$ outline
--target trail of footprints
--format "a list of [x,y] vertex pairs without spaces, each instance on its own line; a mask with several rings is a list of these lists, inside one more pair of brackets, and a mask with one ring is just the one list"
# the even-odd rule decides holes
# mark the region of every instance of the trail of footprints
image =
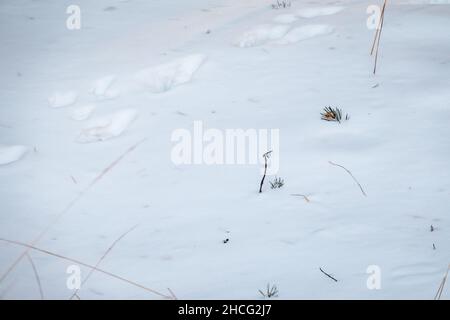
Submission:
[[334,27],[326,24],[309,24],[293,28],[292,29],[291,24],[299,20],[300,18],[307,19],[323,16],[333,15],[345,9],[339,6],[328,6],[324,7],[307,8],[291,13],[278,15],[272,19],[275,23],[260,25],[255,27],[245,32],[236,40],[235,45],[243,48],[256,46],[266,44],[271,44],[286,45],[316,37],[330,34],[334,32]]
[[[78,102],[79,94],[75,91],[55,92],[47,98],[49,106],[53,108],[73,107],[69,114],[71,119],[84,122],[83,128],[74,141],[80,143],[89,143],[107,140],[122,135],[138,116],[137,110],[132,108],[123,109],[91,118],[96,109],[96,103],[110,99],[114,99],[122,95],[145,90],[155,93],[165,92],[175,87],[189,82],[206,59],[205,55],[193,54],[170,62],[139,71],[120,81],[115,75],[109,75],[95,80],[89,92],[93,101],[83,104]],[[301,19],[310,19],[316,17],[336,14],[345,8],[337,6],[307,8],[291,13],[280,14],[274,17],[271,23],[257,26],[243,33],[234,43],[239,47],[251,47],[266,44],[286,45],[316,37],[329,34],[335,30],[333,26],[322,24],[308,24],[292,28],[292,24]],[[28,150],[27,146],[17,145],[0,145],[0,165],[10,164],[24,157]]]
[[[128,77],[121,82],[115,75],[106,76],[96,80],[89,92],[97,102],[110,99],[114,99],[123,94],[128,94],[146,90],[155,93],[159,93],[164,92],[190,81],[195,73],[207,58],[203,55],[197,54],[187,56],[168,63],[142,70]],[[71,119],[78,121],[85,121],[83,128],[75,140],[77,143],[89,143],[107,140],[113,138],[120,136],[133,122],[137,117],[138,113],[136,109],[130,108],[120,110],[90,119],[91,115],[95,112],[96,106],[95,101],[87,104],[75,106],[70,113]],[[72,91],[66,92],[57,92],[49,97],[48,102],[50,107],[56,108],[72,106],[76,103],[78,95]]]

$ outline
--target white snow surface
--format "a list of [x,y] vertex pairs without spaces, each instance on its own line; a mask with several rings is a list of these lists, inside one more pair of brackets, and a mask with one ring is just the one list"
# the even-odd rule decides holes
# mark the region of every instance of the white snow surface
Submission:
[[16,145],[8,146],[4,146],[0,145],[0,165],[6,165],[12,163],[21,159],[26,153],[28,149],[26,146]]
[[281,23],[288,24],[295,22],[298,18],[295,14],[281,14],[279,15],[274,17],[273,21],[277,23]]
[[[44,299],[71,299],[75,291],[68,286],[67,268],[77,264],[33,249],[24,256],[25,244],[74,259],[160,292],[163,297],[105,274],[80,265],[83,284],[77,295],[82,299],[164,299],[169,289],[180,299],[263,299],[259,293],[269,283],[278,286],[278,299],[433,299],[450,261],[450,137],[450,50],[450,6],[389,2],[381,38],[377,74],[372,74],[374,58],[369,55],[374,32],[366,27],[367,9],[373,0],[293,1],[289,9],[272,10],[270,0],[218,0],[150,1],[78,0],[82,16],[81,30],[66,29],[67,1],[4,0],[0,2],[0,164],[22,159],[0,167],[0,299],[39,299],[41,295],[31,261],[39,276]],[[172,147],[171,134],[178,129],[193,130],[193,122],[200,120],[207,129],[280,129],[279,176],[286,184],[280,189],[271,189],[267,177],[262,194],[258,193],[261,165],[175,165],[170,158]],[[351,119],[340,124],[320,120],[320,113],[325,106],[340,107]],[[379,266],[381,287],[374,291],[367,288],[370,266]],[[314,25],[323,25],[334,32],[304,32]],[[330,164],[329,160],[348,169],[360,183],[367,197],[344,169]],[[338,283],[325,276],[319,268],[334,276]],[[448,283],[441,298],[450,298]],[[34,151],[24,156],[25,146],[29,146]]]
[[333,15],[343,10],[345,8],[338,6],[326,6],[322,7],[313,7],[309,8],[301,9],[297,11],[297,16],[301,17],[302,18],[316,18],[314,17]]
[[48,98],[48,102],[51,108],[57,108],[69,106],[75,103],[77,99],[78,94],[74,91],[67,91],[65,92],[55,92]]
[[80,121],[82,121],[88,119],[94,111],[96,107],[95,104],[88,104],[84,105],[78,106],[71,111],[70,116],[73,120]]

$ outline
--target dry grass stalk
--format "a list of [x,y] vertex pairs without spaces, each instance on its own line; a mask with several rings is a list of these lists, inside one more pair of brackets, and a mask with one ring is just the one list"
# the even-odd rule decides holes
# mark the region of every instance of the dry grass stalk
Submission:
[[161,293],[157,291],[144,286],[140,284],[117,275],[112,273],[96,267],[87,263],[65,256],[43,249],[19,241],[4,239],[6,238],[0,238],[0,241],[28,248],[29,250],[33,250],[67,261],[77,264],[81,266],[87,267],[116,279],[134,286],[145,290],[166,299],[172,299],[172,297]]
[[44,300],[44,295],[40,279],[39,275],[37,271],[37,269],[30,254],[28,252],[26,255],[32,267],[34,275],[36,279],[36,283],[37,283],[40,295],[40,299],[43,300]]
[[340,167],[346,171],[352,178],[359,187],[361,191],[364,196],[368,196],[367,195],[359,182],[348,169],[341,165],[334,163],[330,161],[329,162],[330,164],[336,166]]
[[445,285],[448,275],[448,274],[450,270],[450,265],[449,265],[443,279],[442,280],[439,287],[434,299],[435,300],[440,300],[442,293],[444,289]]
[[[132,146],[127,150],[118,158],[114,161],[106,168],[82,191],[61,211],[56,216],[44,230],[31,242],[30,246],[36,245],[53,226],[80,200],[89,190],[92,187],[100,180],[115,166],[128,154],[134,150],[142,143],[147,139],[143,139],[137,143]],[[29,251],[31,247],[26,247],[26,248],[7,269],[5,273],[0,277],[0,283],[4,281],[6,278],[14,269],[26,255]]]
[[380,20],[376,30],[375,37],[373,42],[371,51],[371,55],[373,55],[375,49],[375,60],[374,65],[373,74],[376,74],[377,63],[378,57],[379,45],[384,22],[384,17],[387,0],[385,0],[382,8],[380,16]]
[[[109,253],[115,246],[118,242],[137,227],[137,225],[135,225],[124,233],[113,242],[108,248],[102,256],[97,262],[95,266],[97,269],[100,264],[106,257]],[[92,268],[81,284],[83,286],[89,279],[96,269]],[[73,299],[78,294],[79,290],[78,288],[69,299]]]
[[304,198],[306,202],[310,202],[309,198],[305,195],[301,194],[291,194],[291,196],[299,196]]

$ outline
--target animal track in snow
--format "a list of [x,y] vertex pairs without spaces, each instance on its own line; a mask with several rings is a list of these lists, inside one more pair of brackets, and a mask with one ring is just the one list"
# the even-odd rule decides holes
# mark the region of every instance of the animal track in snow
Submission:
[[307,25],[295,28],[290,31],[282,38],[275,43],[285,45],[294,43],[312,38],[332,33],[334,31],[334,27],[327,25]]
[[117,76],[111,75],[96,80],[91,90],[92,93],[99,98],[110,99],[117,97],[119,94],[119,92],[111,89],[111,85],[115,82]]
[[304,18],[312,18],[316,17],[321,16],[333,15],[343,10],[344,8],[345,7],[335,6],[329,6],[325,7],[315,7],[302,9],[298,11],[297,11],[296,15],[299,17]]
[[256,46],[264,44],[268,42],[280,39],[289,31],[290,27],[287,25],[278,25],[280,24],[272,25],[260,25],[253,28],[247,31],[240,36],[237,40],[235,44],[239,47],[243,48]]
[[195,73],[200,67],[206,59],[206,56],[199,54],[195,54],[164,64],[142,70],[135,75],[135,79],[142,84],[149,90],[155,93],[159,93],[167,91],[179,85],[184,84],[190,81]]
[[86,120],[86,119],[90,117],[95,108],[95,105],[91,104],[90,104],[82,106],[78,107],[77,107],[73,110],[72,110],[70,115],[71,119],[78,121]]
[[12,163],[19,160],[27,153],[28,149],[26,146],[18,145],[5,146],[0,145],[0,165],[4,165]]
[[100,117],[91,120],[82,131],[76,140],[77,142],[82,143],[88,143],[107,140],[116,137],[120,136],[130,125],[134,121],[137,116],[137,111],[133,109],[125,109]]
[[68,106],[69,106],[75,103],[78,96],[76,92],[72,91],[69,91],[65,92],[56,92],[51,95],[48,99],[48,104],[49,102],[50,107],[57,108]]

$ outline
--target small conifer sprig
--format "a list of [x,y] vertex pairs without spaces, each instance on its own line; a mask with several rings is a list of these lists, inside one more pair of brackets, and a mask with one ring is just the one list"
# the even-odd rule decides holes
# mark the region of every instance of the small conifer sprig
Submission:
[[280,178],[275,178],[275,180],[270,182],[271,188],[271,189],[275,189],[280,188],[284,186],[284,180]]
[[347,115],[346,113],[344,118],[343,115],[342,109],[338,108],[334,108],[329,106],[324,108],[323,112],[321,114],[321,119],[327,121],[333,121],[341,123],[342,120],[349,120],[350,118],[348,114]]

